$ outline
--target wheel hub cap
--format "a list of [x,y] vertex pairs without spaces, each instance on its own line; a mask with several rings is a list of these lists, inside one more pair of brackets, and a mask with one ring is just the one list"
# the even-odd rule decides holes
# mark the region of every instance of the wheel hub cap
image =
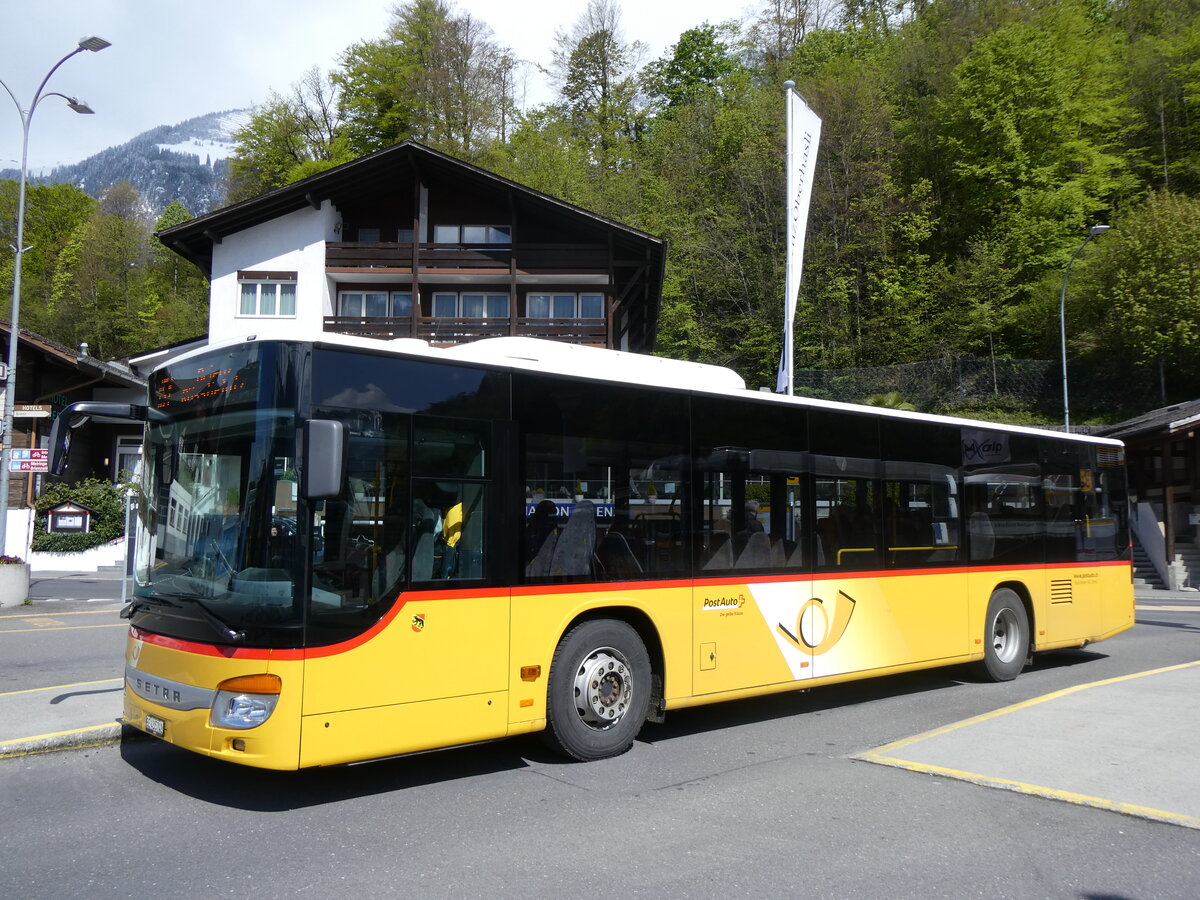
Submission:
[[590,654],[582,663],[574,681],[576,709],[582,721],[590,727],[600,729],[608,728],[618,723],[628,708],[633,692],[632,673],[626,660],[613,648],[601,648]]

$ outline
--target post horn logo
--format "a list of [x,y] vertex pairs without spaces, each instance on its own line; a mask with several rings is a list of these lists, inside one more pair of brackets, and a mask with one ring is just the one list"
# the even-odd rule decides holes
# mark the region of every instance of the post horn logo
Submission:
[[857,602],[843,591],[839,591],[832,617],[824,601],[814,597],[802,606],[797,616],[794,632],[781,623],[777,625],[780,632],[798,648],[815,656],[823,654],[833,648],[845,633]]
[[412,630],[417,633],[421,633],[425,627],[425,614],[416,614],[412,616],[411,624]]

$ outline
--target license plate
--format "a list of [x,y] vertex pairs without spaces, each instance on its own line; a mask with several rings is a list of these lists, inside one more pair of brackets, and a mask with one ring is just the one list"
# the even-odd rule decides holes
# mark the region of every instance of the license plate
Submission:
[[150,734],[159,737],[163,737],[165,733],[165,721],[158,717],[150,715],[145,715],[145,730]]

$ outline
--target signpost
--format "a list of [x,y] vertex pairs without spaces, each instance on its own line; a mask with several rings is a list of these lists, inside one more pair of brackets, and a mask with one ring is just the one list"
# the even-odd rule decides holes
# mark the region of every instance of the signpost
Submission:
[[9,453],[9,461],[8,468],[9,472],[34,473],[48,473],[49,449],[11,449]]

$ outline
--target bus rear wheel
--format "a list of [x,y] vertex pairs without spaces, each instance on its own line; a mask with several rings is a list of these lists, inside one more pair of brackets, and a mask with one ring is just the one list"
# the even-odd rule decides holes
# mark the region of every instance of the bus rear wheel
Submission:
[[604,619],[583,622],[567,632],[556,649],[550,668],[547,717],[548,721],[543,737],[550,748],[574,760],[589,761],[618,755],[630,749],[646,718],[651,690],[651,671],[648,654],[638,633],[625,622]]
[[996,682],[1009,681],[1015,679],[1024,666],[1029,653],[1030,637],[1028,616],[1024,605],[1019,595],[1008,587],[995,590],[990,599],[985,620],[985,632],[984,636],[985,654],[983,660],[977,665],[977,671],[984,679]]

